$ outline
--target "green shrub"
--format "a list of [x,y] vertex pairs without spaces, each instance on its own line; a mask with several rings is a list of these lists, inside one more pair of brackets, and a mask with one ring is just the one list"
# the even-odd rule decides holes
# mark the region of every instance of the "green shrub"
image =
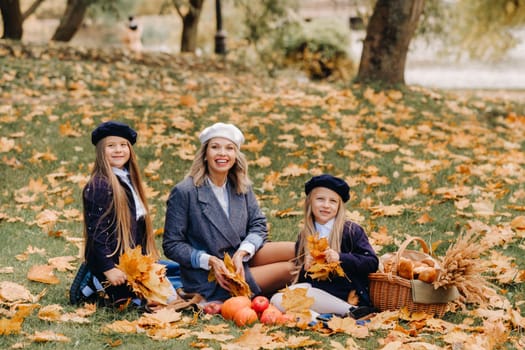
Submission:
[[285,65],[299,66],[313,79],[323,79],[327,78],[336,79],[348,79],[354,71],[354,64],[348,53],[350,46],[350,33],[347,27],[340,21],[332,19],[314,19],[307,22],[296,22],[289,25],[288,29],[284,35],[276,41],[275,45],[284,51],[285,61]]

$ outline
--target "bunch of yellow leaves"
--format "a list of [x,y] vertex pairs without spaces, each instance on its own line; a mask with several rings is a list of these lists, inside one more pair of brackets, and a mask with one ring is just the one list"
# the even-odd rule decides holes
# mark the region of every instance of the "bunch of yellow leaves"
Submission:
[[309,235],[307,238],[307,249],[311,256],[313,257],[314,261],[308,270],[306,271],[312,279],[323,280],[329,279],[330,275],[334,274],[341,277],[345,275],[339,261],[328,263],[326,260],[325,252],[329,247],[327,237],[319,238],[319,234],[314,235]]
[[[229,273],[224,277],[227,279],[230,286],[230,294],[233,296],[246,296],[251,297],[252,292],[248,284],[242,275],[236,273],[236,269],[231,258],[228,253],[225,253],[224,258],[224,263]],[[208,279],[209,282],[216,281],[215,274],[212,267],[209,272]]]
[[154,302],[166,306],[168,297],[173,294],[173,288],[170,282],[166,276],[166,266],[156,263],[154,258],[148,255],[142,255],[141,247],[137,246],[136,248],[128,250],[121,256],[117,267],[127,275],[127,282],[135,293],[150,302]]

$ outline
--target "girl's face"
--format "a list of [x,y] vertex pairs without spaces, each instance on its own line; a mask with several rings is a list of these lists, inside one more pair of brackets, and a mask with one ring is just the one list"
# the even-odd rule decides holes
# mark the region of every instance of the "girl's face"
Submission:
[[230,169],[232,168],[235,163],[236,159],[236,147],[234,143],[228,139],[220,137],[215,137],[210,140],[207,147],[206,152],[206,158],[208,166],[208,170],[210,174],[227,174]]
[[130,150],[128,141],[124,138],[116,136],[107,136],[104,141],[104,154],[107,160],[111,167],[119,168],[122,169],[126,165],[130,158]]
[[317,187],[312,190],[310,196],[312,213],[314,217],[316,222],[320,224],[325,224],[336,216],[339,206],[341,199],[339,195],[335,192],[327,188],[323,187]]

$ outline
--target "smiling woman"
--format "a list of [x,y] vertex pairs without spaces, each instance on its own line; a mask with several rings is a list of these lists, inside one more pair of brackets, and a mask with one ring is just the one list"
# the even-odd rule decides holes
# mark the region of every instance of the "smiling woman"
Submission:
[[[185,292],[198,293],[208,300],[224,300],[229,298],[232,290],[228,278],[229,272],[223,261],[226,253],[231,256],[237,274],[244,277],[253,294],[270,294],[291,282],[294,265],[291,261],[294,257],[294,242],[266,242],[268,237],[266,218],[261,211],[255,197],[247,173],[247,161],[240,149],[244,139],[242,132],[233,124],[217,123],[202,130],[199,138],[201,143],[187,177],[173,188],[168,199],[163,244],[164,252],[167,257],[174,260],[180,264],[182,281]],[[215,281],[208,281],[209,270],[215,275]]]

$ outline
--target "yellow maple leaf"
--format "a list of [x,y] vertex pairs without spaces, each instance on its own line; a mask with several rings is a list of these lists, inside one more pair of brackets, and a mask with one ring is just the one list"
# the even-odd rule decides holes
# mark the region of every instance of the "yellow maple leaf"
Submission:
[[173,294],[173,288],[170,282],[166,276],[166,266],[156,263],[154,258],[149,255],[142,255],[141,246],[137,246],[136,248],[128,250],[121,256],[117,267],[127,274],[127,282],[133,291],[150,302],[154,302],[166,306],[168,297]]
[[54,267],[50,265],[36,265],[32,266],[28,272],[27,277],[30,280],[50,284],[57,284],[61,281],[54,275]]
[[301,320],[309,322],[311,318],[310,308],[314,303],[315,301],[313,297],[307,297],[307,288],[297,288],[291,289],[287,287],[285,289],[280,291],[283,293],[282,300],[282,306],[285,310],[286,313],[291,315],[295,318],[299,318]]
[[345,274],[341,267],[339,262],[334,262],[328,263],[326,260],[325,252],[329,247],[327,237],[319,238],[319,234],[307,236],[307,249],[310,255],[313,257],[314,261],[310,267],[306,272],[312,279],[321,280],[329,279],[331,275],[341,276],[342,278]]
[[56,333],[52,331],[35,331],[34,335],[28,336],[28,338],[35,342],[51,342],[49,341],[58,342],[70,342],[69,338],[62,334]]
[[[233,296],[246,296],[251,297],[252,293],[250,288],[244,277],[236,273],[236,269],[231,258],[228,253],[225,253],[224,258],[224,263],[229,273],[224,277],[228,280],[230,287],[230,294]],[[215,281],[215,274],[212,267],[209,273],[208,277],[208,281]]]
[[48,321],[58,321],[61,319],[62,313],[62,306],[61,306],[57,304],[53,304],[51,305],[47,305],[41,308],[38,313],[38,318]]

